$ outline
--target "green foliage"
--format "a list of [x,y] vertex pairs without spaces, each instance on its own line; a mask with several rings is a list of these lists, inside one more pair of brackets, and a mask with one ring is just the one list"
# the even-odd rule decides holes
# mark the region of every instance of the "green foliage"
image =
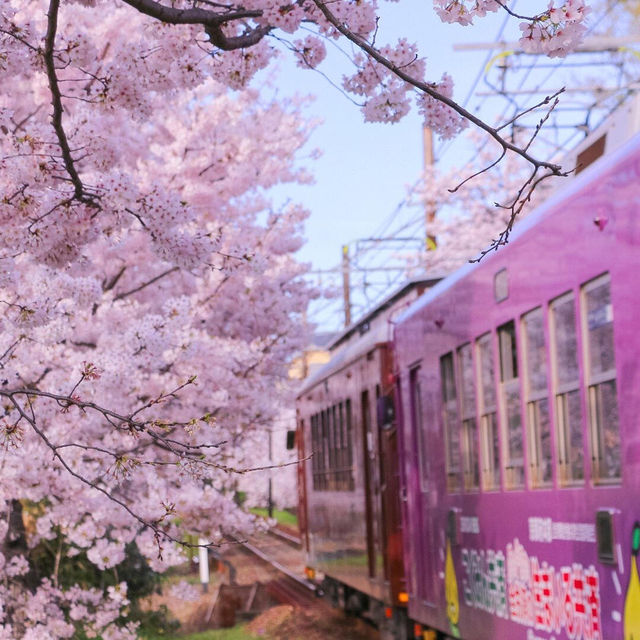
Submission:
[[[297,516],[286,510],[273,509],[273,516],[279,524],[281,524],[296,528],[298,527],[298,521]],[[264,518],[268,518],[268,510],[265,508],[256,508],[258,507],[249,509],[250,512]]]
[[[126,621],[140,622],[140,628],[165,637],[178,629],[179,623],[171,618],[167,609],[163,606],[154,611],[143,610],[140,605],[143,598],[160,591],[161,575],[152,570],[134,543],[127,544],[125,548],[125,558],[121,563],[107,570],[101,570],[89,561],[84,551],[72,556],[67,555],[68,546],[64,542],[62,535],[53,540],[43,540],[29,552],[31,566],[33,570],[30,579],[38,582],[57,573],[58,584],[65,589],[77,584],[84,588],[97,588],[103,590],[124,581],[128,586],[127,596],[130,602]],[[78,632],[73,640],[84,640],[84,633]]]
[[228,629],[212,630],[179,636],[150,635],[140,634],[146,640],[247,640],[253,637],[247,630],[244,624]]
[[234,494],[233,498],[235,503],[241,508],[244,504],[247,498],[247,492],[239,490],[234,493]]

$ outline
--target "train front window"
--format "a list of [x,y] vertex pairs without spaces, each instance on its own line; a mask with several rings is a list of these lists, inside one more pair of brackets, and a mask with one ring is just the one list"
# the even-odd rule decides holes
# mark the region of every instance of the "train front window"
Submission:
[[498,335],[500,350],[501,380],[502,403],[504,408],[505,424],[505,454],[505,472],[506,488],[512,489],[524,487],[524,448],[520,398],[520,384],[518,376],[518,366],[515,327],[514,321],[510,321],[498,328]]
[[501,476],[498,427],[497,422],[494,368],[494,361],[492,349],[491,334],[486,334],[476,340],[476,350],[479,373],[479,385],[481,405],[480,433],[482,468],[482,485],[485,490],[496,490],[500,488]]
[[473,490],[479,488],[479,464],[476,413],[476,402],[472,348],[469,343],[458,348],[457,355],[461,395],[462,429],[462,453],[464,488]]
[[586,331],[587,381],[588,389],[591,447],[593,465],[592,476],[595,483],[617,482],[621,477],[621,459],[613,331],[613,310],[611,305],[609,276],[605,275],[583,286],[583,308],[584,312],[583,325]]
[[460,434],[458,418],[457,402],[453,353],[448,353],[440,358],[441,387],[442,395],[442,411],[445,441],[447,481],[447,487],[449,491],[457,491],[460,487]]
[[544,329],[544,320],[542,308],[540,307],[522,316],[522,332],[524,341],[525,371],[525,387],[526,409],[530,454],[531,486],[536,487],[549,486],[552,482],[552,464],[551,431],[549,409],[547,375],[547,362]]
[[565,486],[579,484],[584,480],[584,460],[582,415],[576,330],[574,295],[569,293],[551,302],[554,347],[552,351],[555,375],[555,397],[557,417],[557,439],[559,482]]

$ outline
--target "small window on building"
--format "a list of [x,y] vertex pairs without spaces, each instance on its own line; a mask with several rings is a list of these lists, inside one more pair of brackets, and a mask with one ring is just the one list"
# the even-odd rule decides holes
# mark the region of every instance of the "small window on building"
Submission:
[[577,347],[575,305],[573,293],[569,293],[553,301],[551,305],[554,347],[552,352],[555,375],[555,400],[557,420],[557,442],[559,481],[561,485],[568,486],[583,483],[584,477],[583,422],[580,392],[580,382]]
[[472,348],[469,343],[462,346],[457,350],[458,366],[461,394],[461,405],[462,428],[461,440],[464,487],[467,491],[479,488],[479,469],[478,440],[476,414],[476,400]]
[[505,450],[504,454],[505,476],[505,484],[508,489],[522,488],[524,484],[524,444],[521,411],[520,384],[518,373],[518,364],[516,340],[515,323],[511,321],[498,328],[498,337],[500,349],[501,390],[505,421]]
[[508,273],[506,267],[497,272],[494,276],[494,297],[496,302],[502,302],[508,298]]
[[447,486],[449,491],[455,491],[460,489],[460,432],[459,428],[453,352],[440,357],[440,365],[442,400],[442,409],[446,457]]
[[576,160],[575,175],[577,175],[605,153],[606,134],[596,140],[582,151],[578,155]]
[[591,445],[593,465],[592,476],[595,483],[619,482],[621,475],[621,457],[613,332],[613,312],[610,294],[610,282],[608,274],[589,283],[583,287],[583,304],[586,353]]
[[486,334],[476,340],[476,350],[479,373],[480,407],[480,432],[482,471],[482,485],[485,490],[496,490],[500,488],[501,478],[500,455],[495,386],[494,361],[492,347],[491,334]]
[[530,466],[531,474],[530,482],[532,487],[541,487],[550,486],[552,482],[552,463],[551,430],[549,408],[547,376],[547,361],[544,328],[543,309],[539,307],[522,316],[522,332],[524,344],[525,394]]

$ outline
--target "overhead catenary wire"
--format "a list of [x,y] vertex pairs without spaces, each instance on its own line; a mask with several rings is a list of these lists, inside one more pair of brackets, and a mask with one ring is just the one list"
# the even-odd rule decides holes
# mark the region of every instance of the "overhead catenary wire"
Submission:
[[[390,242],[400,236],[424,237],[424,208],[417,205],[415,196],[424,180],[421,175],[409,187],[406,194],[375,228],[372,237],[380,239],[379,243],[359,244],[355,240],[349,243],[352,271],[353,311],[366,310],[367,305],[374,305],[395,286],[399,286],[406,275],[408,266],[398,259],[404,253],[417,252],[407,244]],[[515,80],[516,87],[511,90],[515,96],[531,81],[534,88],[541,90],[551,77],[556,77],[562,68],[586,68],[590,61],[597,60],[599,67],[616,66],[615,61],[596,58],[590,54],[579,54],[586,62],[563,59],[551,64],[541,57],[528,54],[521,54],[506,62],[502,59],[503,68],[493,70],[502,73],[505,84],[503,89],[494,84],[494,92],[483,95],[476,94],[479,83],[486,78],[485,68],[493,56],[495,49],[489,50],[465,97],[463,104],[465,108],[474,96],[481,98],[473,111],[479,112],[487,108],[490,100],[507,98],[508,84]],[[591,107],[582,100],[569,105],[567,110],[557,109],[562,118],[548,123],[552,136],[538,136],[538,143],[548,149],[549,157],[565,148],[584,133],[565,118],[572,113],[578,115]],[[334,318],[339,317],[342,300],[336,299],[320,306],[322,313],[330,312]],[[521,93],[515,107],[522,111],[532,105],[536,95]],[[454,146],[454,141],[445,141],[436,146],[436,156],[440,162]],[[588,33],[592,33],[613,10],[610,4],[604,13],[591,22]],[[497,47],[505,32],[510,17],[505,15],[494,41]],[[503,121],[510,109],[514,109],[514,103],[507,102],[502,107],[499,121]],[[322,271],[340,277],[341,265]],[[605,116],[611,109],[591,100]],[[384,275],[384,280],[372,278],[373,274]],[[623,70],[617,69],[619,76],[623,77]]]

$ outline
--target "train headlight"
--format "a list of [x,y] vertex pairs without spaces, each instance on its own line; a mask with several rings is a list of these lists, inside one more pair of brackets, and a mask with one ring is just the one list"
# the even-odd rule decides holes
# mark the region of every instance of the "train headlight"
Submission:
[[314,569],[310,567],[305,567],[305,574],[309,580],[314,580],[316,576],[316,573]]

